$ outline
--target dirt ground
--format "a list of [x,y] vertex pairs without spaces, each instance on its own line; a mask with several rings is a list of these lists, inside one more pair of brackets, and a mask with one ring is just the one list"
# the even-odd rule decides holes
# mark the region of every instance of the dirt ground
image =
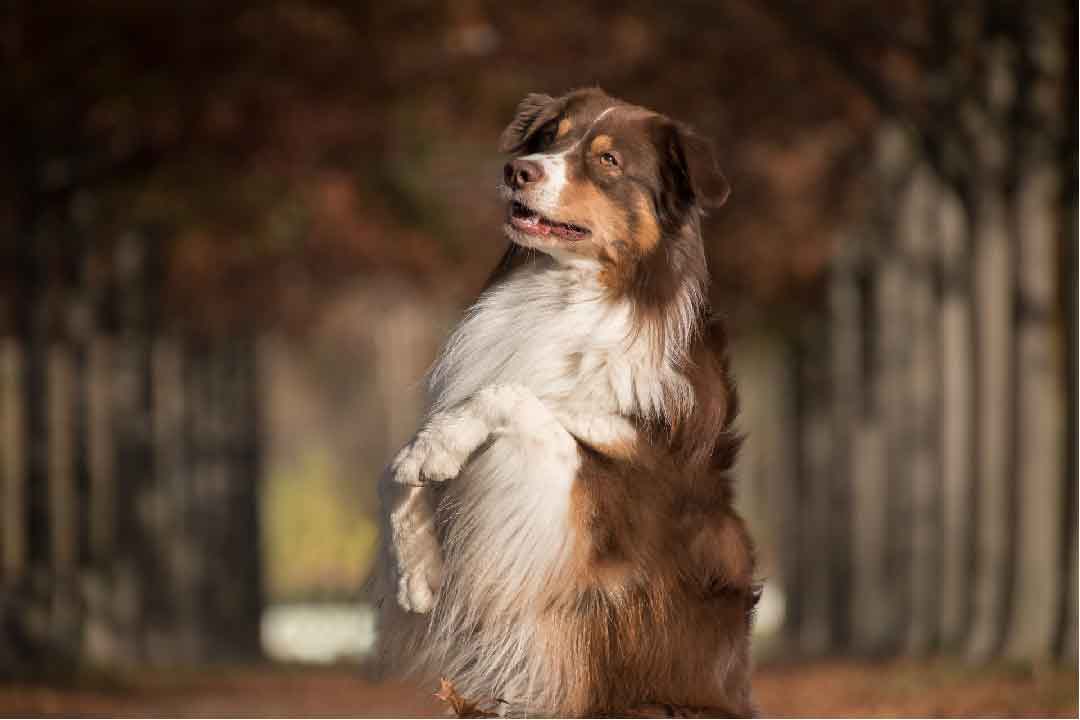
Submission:
[[[126,677],[85,677],[62,685],[41,683],[0,684],[0,716],[126,716],[149,715],[188,716],[315,716],[400,717],[445,716],[446,708],[433,698],[429,689],[366,680],[364,672],[350,667],[299,668],[282,665],[164,672],[159,670]],[[1078,679],[1076,667],[971,667],[939,662],[908,661],[873,664],[849,660],[766,665],[758,670],[754,686],[764,717],[878,717],[883,716],[960,717],[982,716],[1078,717]]]

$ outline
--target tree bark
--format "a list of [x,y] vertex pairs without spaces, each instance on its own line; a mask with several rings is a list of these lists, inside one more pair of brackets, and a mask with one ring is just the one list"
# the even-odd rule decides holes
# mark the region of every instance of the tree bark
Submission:
[[114,461],[114,443],[111,428],[111,341],[105,334],[96,334],[90,341],[87,364],[88,419],[87,428],[88,461],[90,478],[89,523],[90,553],[92,562],[100,568],[107,564],[112,552],[115,522]]
[[161,629],[171,637],[169,661],[196,662],[199,655],[196,591],[192,570],[196,557],[192,544],[191,511],[187,487],[190,480],[183,440],[183,417],[185,410],[183,392],[183,350],[173,338],[155,338],[152,351],[153,399],[153,447],[157,486],[156,491],[164,510],[158,529],[162,556],[159,561],[166,569],[170,601],[167,627]]
[[977,212],[975,265],[976,301],[979,308],[977,352],[979,367],[978,389],[979,433],[977,452],[979,488],[977,518],[978,538],[974,584],[974,612],[970,651],[977,658],[989,657],[997,652],[1005,620],[1006,566],[1009,561],[1009,466],[1013,438],[1012,421],[1011,361],[1012,351],[1012,255],[1005,227],[1004,200],[998,190],[985,189]]
[[739,389],[739,430],[745,437],[736,468],[736,483],[740,490],[736,499],[740,512],[754,533],[759,575],[765,580],[762,599],[757,608],[755,630],[767,632],[769,641],[773,640],[787,600],[793,597],[795,566],[788,562],[798,545],[790,535],[794,524],[791,520],[796,510],[794,494],[795,453],[792,448],[797,436],[794,424],[794,392],[790,353],[787,344],[768,332],[743,337],[732,351],[732,364]]
[[942,294],[940,336],[942,378],[940,440],[942,452],[942,484],[944,523],[942,554],[942,590],[941,643],[946,650],[958,650],[965,636],[969,606],[972,557],[970,540],[973,527],[970,501],[973,493],[973,430],[976,422],[972,414],[975,378],[972,373],[972,313],[971,284],[968,261],[969,240],[965,214],[958,198],[946,191],[938,203],[941,242]]
[[829,624],[831,631],[830,646],[835,649],[845,648],[850,641],[853,603],[852,598],[852,506],[855,484],[861,480],[854,475],[855,426],[860,401],[861,383],[859,298],[856,277],[856,251],[849,238],[839,238],[835,258],[830,273],[829,306],[830,315],[831,411],[832,444],[828,477],[828,502],[824,510],[828,517],[828,543],[832,550],[829,559]]
[[786,569],[784,627],[785,642],[796,648],[800,647],[800,640],[805,623],[807,586],[810,569],[807,549],[808,531],[805,507],[808,494],[807,484],[809,479],[805,451],[806,416],[808,401],[808,390],[805,383],[808,347],[803,338],[797,335],[789,341],[790,368],[788,382],[793,390],[791,412],[792,441],[788,449],[793,459],[789,511],[784,517],[785,535],[783,547],[783,564]]
[[11,587],[24,576],[27,551],[25,452],[26,445],[21,386],[23,356],[18,341],[11,337],[0,338],[0,469],[2,497],[0,504],[0,551],[0,581],[6,587]]
[[1051,650],[1059,583],[1057,556],[1062,545],[1059,525],[1051,521],[1059,504],[1059,489],[1064,451],[1062,370],[1057,353],[1054,322],[1056,225],[1053,211],[1058,178],[1053,168],[1043,165],[1026,173],[1020,188],[1019,279],[1020,310],[1017,332],[1018,361],[1017,377],[1019,385],[1016,430],[1018,516],[1016,561],[1017,575],[1013,588],[1012,618],[1006,652],[1010,657],[1029,659],[1047,656]]
[[1078,506],[1077,478],[1080,473],[1077,438],[1080,431],[1078,420],[1078,378],[1080,374],[1080,354],[1078,346],[1078,217],[1077,133],[1072,131],[1078,123],[1078,98],[1075,89],[1078,83],[1077,52],[1074,40],[1078,34],[1077,6],[1068,4],[1062,42],[1066,49],[1066,67],[1060,93],[1064,96],[1064,130],[1060,139],[1061,156],[1064,160],[1063,187],[1061,214],[1064,220],[1059,240],[1060,254],[1060,292],[1064,313],[1065,415],[1065,463],[1059,495],[1062,499],[1059,524],[1062,529],[1063,543],[1059,556],[1062,590],[1059,605],[1056,656],[1075,663],[1078,655],[1078,603],[1077,598],[1078,576],[1077,534]]
[[1060,172],[1058,156],[1062,109],[1059,99],[1066,52],[1054,30],[1061,21],[1045,8],[1027,7],[1022,32],[1021,108],[1017,114],[1019,161],[1016,165],[1018,188],[1012,219],[1017,239],[1017,342],[1016,503],[1016,575],[1012,590],[1011,619],[1004,652],[1016,659],[1046,658],[1053,650],[1056,617],[1060,595],[1059,554],[1063,545],[1061,525],[1052,521],[1059,503],[1064,454],[1063,368],[1058,350],[1057,278],[1060,196],[1065,181]]
[[1014,340],[1013,325],[1015,256],[1008,215],[1004,173],[1008,146],[1001,134],[1015,91],[1010,63],[1012,57],[1009,46],[993,43],[987,53],[988,108],[985,113],[972,115],[977,140],[973,216],[975,301],[979,311],[976,327],[978,384],[977,391],[979,433],[976,451],[979,484],[977,518],[978,533],[972,633],[968,652],[981,659],[998,653],[1003,636],[1011,559],[1011,473],[1014,438]]
[[74,371],[72,354],[66,346],[57,343],[50,346],[47,355],[47,464],[50,528],[51,566],[54,581],[73,584],[78,566],[79,554],[79,535],[74,476]]
[[906,270],[900,257],[893,256],[883,262],[879,303],[883,330],[881,338],[883,417],[886,448],[888,487],[888,504],[884,568],[890,609],[886,645],[894,651],[902,646],[911,619],[912,577],[911,567],[913,518],[911,513],[910,426],[906,380],[910,367],[910,320],[907,310],[908,279]]
[[146,295],[151,286],[147,278],[146,239],[130,234],[118,240],[113,259],[118,335],[110,353],[111,369],[110,425],[115,438],[114,491],[115,506],[112,515],[116,522],[112,559],[111,611],[116,636],[112,645],[119,658],[127,662],[144,662],[147,655],[147,617],[153,593],[164,589],[153,561],[153,535],[148,532],[154,512],[151,496],[154,476],[151,436],[151,405],[149,324],[147,316]]
[[888,640],[887,631],[890,623],[888,581],[883,571],[887,551],[886,544],[889,504],[888,473],[886,468],[881,406],[877,403],[880,380],[880,361],[877,350],[879,328],[877,311],[878,273],[875,253],[863,256],[857,284],[858,362],[856,370],[860,396],[854,428],[852,471],[853,475],[852,542],[854,569],[853,581],[854,613],[853,643],[856,650],[874,654],[879,653]]
[[909,458],[911,537],[911,619],[908,627],[906,643],[909,652],[924,653],[936,647],[939,635],[940,599],[940,530],[941,526],[940,471],[937,424],[939,419],[935,399],[938,394],[940,369],[937,356],[937,343],[939,334],[937,306],[934,288],[936,229],[933,225],[933,201],[938,192],[929,168],[918,167],[911,177],[906,200],[901,206],[900,245],[910,270],[906,301],[910,320],[910,351],[905,394],[908,399],[908,421],[907,438]]
[[833,450],[829,401],[829,350],[826,336],[822,336],[819,323],[808,320],[804,330],[807,347],[802,356],[804,360],[800,382],[803,391],[800,436],[800,502],[802,539],[801,588],[799,626],[799,647],[806,653],[819,654],[830,650],[834,634],[830,625],[830,554],[833,549],[830,543],[832,515],[830,504],[830,474],[832,470],[831,454]]

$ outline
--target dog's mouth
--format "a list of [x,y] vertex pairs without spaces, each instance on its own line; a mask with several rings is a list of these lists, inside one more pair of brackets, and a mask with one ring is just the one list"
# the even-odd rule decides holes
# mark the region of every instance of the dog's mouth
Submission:
[[517,201],[513,201],[510,210],[510,223],[515,229],[528,234],[540,236],[554,235],[569,240],[577,241],[583,239],[591,234],[588,229],[574,224],[558,222],[545,217],[536,211]]

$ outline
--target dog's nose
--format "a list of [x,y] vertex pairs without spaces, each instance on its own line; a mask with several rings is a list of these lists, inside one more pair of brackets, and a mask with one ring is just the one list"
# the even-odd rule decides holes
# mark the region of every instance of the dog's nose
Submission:
[[504,178],[507,185],[514,189],[521,189],[530,184],[537,182],[543,178],[544,174],[541,165],[532,161],[519,158],[507,163],[504,168]]

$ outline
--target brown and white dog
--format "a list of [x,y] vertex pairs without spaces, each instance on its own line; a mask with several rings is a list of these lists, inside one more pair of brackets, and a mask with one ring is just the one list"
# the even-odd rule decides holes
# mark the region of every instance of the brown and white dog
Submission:
[[643,705],[690,707],[731,715],[753,714],[749,682],[749,635],[756,595],[752,543],[733,505],[730,473],[739,442],[732,427],[737,405],[724,351],[724,336],[708,309],[708,276],[700,224],[705,206],[722,204],[729,190],[707,143],[669,118],[588,88],[564,96],[528,95],[502,137],[502,149],[513,155],[504,172],[509,248],[488,285],[449,339],[429,375],[430,407],[424,425],[392,463],[382,485],[387,511],[384,560],[396,599],[383,602],[379,638],[384,659],[431,677],[444,676],[469,700],[499,699],[503,714],[577,716],[621,713]]

